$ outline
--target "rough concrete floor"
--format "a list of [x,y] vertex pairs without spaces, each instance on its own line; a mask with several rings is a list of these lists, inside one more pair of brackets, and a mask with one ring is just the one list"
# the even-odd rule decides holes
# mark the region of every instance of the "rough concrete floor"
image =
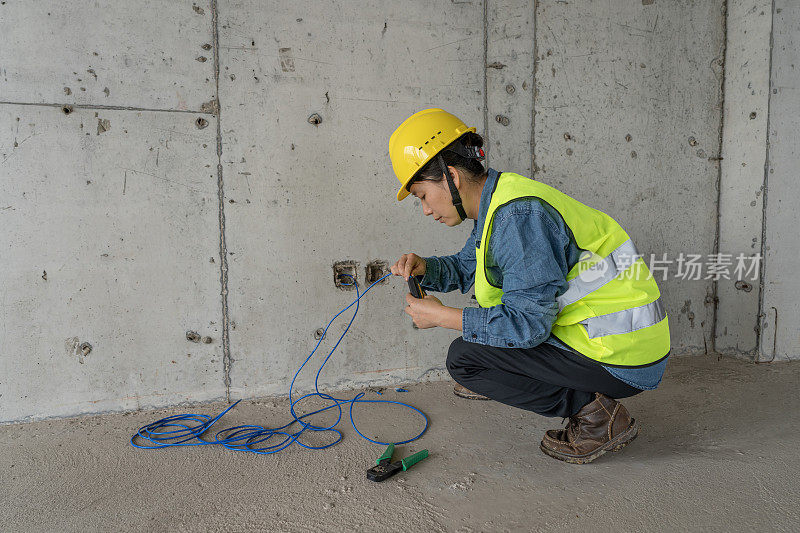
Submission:
[[[568,465],[546,457],[537,448],[543,431],[562,422],[490,402],[465,401],[452,396],[450,383],[412,385],[407,393],[385,392],[384,399],[398,398],[421,408],[430,416],[430,428],[420,441],[397,448],[400,457],[425,447],[432,453],[427,460],[381,484],[366,481],[365,470],[384,449],[361,439],[348,424],[341,423],[346,437],[339,445],[321,452],[294,447],[272,456],[237,453],[211,446],[150,451],[132,449],[127,439],[140,425],[177,412],[219,413],[224,405],[56,420],[0,427],[0,494],[0,529],[7,531],[402,531],[699,530],[731,531],[798,530],[800,519],[799,393],[800,363],[757,365],[735,360],[700,357],[673,359],[660,389],[625,401],[644,427],[641,436],[621,453],[605,455],[590,465]],[[396,405],[361,406],[360,429],[391,440],[413,435],[421,419]],[[285,400],[242,402],[222,420],[224,426],[251,423],[278,425],[287,419]]]

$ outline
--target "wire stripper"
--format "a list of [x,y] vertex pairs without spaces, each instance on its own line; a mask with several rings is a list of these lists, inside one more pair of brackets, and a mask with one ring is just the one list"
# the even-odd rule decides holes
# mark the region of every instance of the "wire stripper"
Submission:
[[395,448],[394,444],[390,444],[382,455],[377,460],[375,466],[367,470],[367,479],[372,481],[379,482],[388,478],[400,471],[405,471],[413,465],[428,457],[428,450],[424,449],[410,456],[398,461],[392,462],[393,453]]

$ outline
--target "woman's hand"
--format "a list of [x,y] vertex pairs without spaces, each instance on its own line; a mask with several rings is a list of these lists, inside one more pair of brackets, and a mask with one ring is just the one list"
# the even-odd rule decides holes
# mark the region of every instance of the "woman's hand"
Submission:
[[443,325],[443,320],[446,314],[447,307],[444,306],[438,298],[428,295],[421,299],[415,298],[409,292],[406,296],[407,305],[405,309],[406,313],[411,316],[414,323],[419,329],[425,329]]
[[398,276],[403,276],[407,281],[410,275],[424,275],[426,271],[426,263],[424,259],[413,253],[409,253],[401,256],[399,260],[391,267],[391,273]]

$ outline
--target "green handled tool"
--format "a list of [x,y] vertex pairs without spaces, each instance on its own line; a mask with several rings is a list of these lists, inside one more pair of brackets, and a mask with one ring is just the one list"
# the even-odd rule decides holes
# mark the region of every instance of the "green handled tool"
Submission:
[[377,482],[385,480],[400,471],[405,471],[418,462],[428,457],[428,450],[424,449],[410,456],[396,462],[392,462],[393,453],[395,448],[394,444],[390,444],[382,455],[376,460],[376,466],[367,470],[367,479]]

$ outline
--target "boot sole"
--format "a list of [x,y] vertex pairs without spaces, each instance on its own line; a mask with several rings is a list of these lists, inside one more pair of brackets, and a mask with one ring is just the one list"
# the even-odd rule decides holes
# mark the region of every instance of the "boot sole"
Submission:
[[461,393],[454,390],[454,394],[459,397],[462,398],[470,400],[490,400],[490,398],[486,397],[486,396],[475,393],[469,394]]
[[639,425],[635,419],[631,419],[631,424],[626,431],[622,433],[607,443],[590,453],[583,455],[576,455],[566,454],[552,450],[540,443],[540,449],[549,456],[562,461],[573,464],[585,464],[593,461],[604,454],[608,451],[616,452],[621,450],[638,436],[639,430]]

